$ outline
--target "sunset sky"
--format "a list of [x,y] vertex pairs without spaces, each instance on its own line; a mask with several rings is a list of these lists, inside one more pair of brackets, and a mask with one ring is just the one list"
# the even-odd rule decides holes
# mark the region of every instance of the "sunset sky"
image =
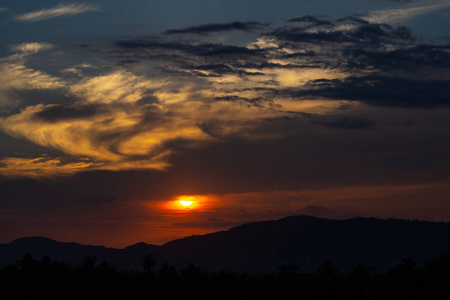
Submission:
[[[60,241],[121,247],[140,242],[159,244],[181,237],[227,229],[247,222],[278,219],[290,215],[306,214],[329,218],[371,217],[450,221],[450,0],[105,0],[73,2],[22,0],[0,0],[0,244],[28,236],[44,236]],[[191,206],[182,206],[178,200],[194,201]]]

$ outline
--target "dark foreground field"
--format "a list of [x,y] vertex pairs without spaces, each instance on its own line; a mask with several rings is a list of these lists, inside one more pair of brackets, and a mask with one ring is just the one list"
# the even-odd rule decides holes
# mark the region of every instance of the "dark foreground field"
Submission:
[[195,299],[407,299],[450,299],[450,259],[445,253],[418,268],[413,259],[406,258],[401,263],[385,272],[380,273],[368,266],[359,263],[348,273],[341,273],[331,260],[324,261],[315,273],[299,273],[296,265],[281,265],[278,272],[273,274],[254,274],[234,272],[207,272],[192,264],[188,264],[185,268],[178,270],[168,264],[157,262],[151,254],[144,257],[141,271],[119,271],[106,262],[97,262],[95,257],[85,257],[76,268],[67,264],[54,261],[47,257],[36,260],[29,254],[25,254],[21,260],[0,268],[0,282],[3,295],[13,295],[12,299],[181,299],[189,296]]

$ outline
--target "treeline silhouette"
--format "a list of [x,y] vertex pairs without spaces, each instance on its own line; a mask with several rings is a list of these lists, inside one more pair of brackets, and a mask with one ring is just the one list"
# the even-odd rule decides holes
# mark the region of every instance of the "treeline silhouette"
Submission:
[[335,264],[330,260],[325,261],[314,274],[301,273],[296,265],[281,265],[277,274],[253,274],[233,272],[208,272],[201,269],[194,264],[188,264],[184,269],[178,270],[166,263],[159,264],[151,255],[146,255],[143,260],[142,271],[119,271],[107,262],[97,262],[95,257],[86,256],[77,267],[71,267],[67,264],[51,260],[48,256],[37,260],[30,254],[25,254],[21,260],[0,269],[1,292],[5,295],[12,295],[12,299],[176,299],[189,296],[198,299],[282,299],[286,298],[305,299],[397,299],[450,299],[450,260],[447,254],[442,254],[419,268],[412,258],[407,258],[386,272],[380,274],[373,268],[360,263],[353,268],[351,273],[341,274]]

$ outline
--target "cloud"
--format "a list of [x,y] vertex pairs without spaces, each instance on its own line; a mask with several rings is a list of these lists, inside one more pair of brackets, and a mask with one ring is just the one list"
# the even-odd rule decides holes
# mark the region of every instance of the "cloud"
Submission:
[[[171,147],[166,148],[165,143],[178,139],[207,140],[211,138],[203,133],[194,120],[185,119],[184,113],[196,115],[195,111],[186,110],[184,105],[176,105],[172,108],[170,102],[174,100],[169,91],[164,92],[165,81],[153,81],[125,72],[115,72],[110,74],[82,80],[77,84],[72,84],[64,101],[53,104],[40,104],[27,106],[19,113],[0,119],[0,125],[3,131],[15,137],[23,137],[45,147],[53,148],[75,157],[88,157],[98,162],[95,166],[102,169],[129,169],[152,168],[161,169],[167,166],[166,158],[172,151]],[[23,171],[24,175],[29,174],[25,168],[19,168],[17,172]],[[149,102],[143,100],[152,96],[153,100]],[[29,160],[29,164],[35,162],[41,164],[41,161]],[[173,94],[179,98],[181,94]]]
[[450,45],[418,45],[415,46],[390,50],[369,50],[362,48],[353,48],[344,52],[344,55],[347,56],[349,68],[365,69],[376,69],[386,71],[406,71],[404,72],[419,71],[425,69],[446,69],[450,68]]
[[401,23],[409,20],[421,15],[444,9],[450,7],[450,1],[440,1],[432,4],[425,5],[411,6],[402,8],[394,9],[377,10],[377,11],[370,12],[361,16],[365,20],[375,23]]
[[377,24],[361,22],[355,25],[354,19],[346,18],[337,22],[327,30],[322,30],[318,26],[303,28],[305,27],[282,27],[267,34],[267,36],[274,37],[280,41],[294,43],[308,43],[312,44],[327,43],[339,43],[337,44],[352,43],[362,45],[366,47],[376,47],[391,43],[395,44],[402,43],[409,43],[415,40],[415,38],[411,31],[404,27],[394,27],[387,24]]
[[148,40],[122,40],[115,43],[118,47],[125,49],[162,49],[173,50],[185,52],[189,54],[200,56],[208,56],[231,55],[258,55],[261,51],[240,46],[216,44],[210,43],[196,43],[198,44],[168,41]]
[[1,70],[0,74],[0,78],[2,78],[3,85],[2,89],[8,87],[24,89],[54,89],[59,88],[64,86],[63,81],[56,77],[54,77],[41,71],[28,68],[23,65],[14,63],[4,63],[0,65]]
[[5,62],[0,64],[0,80],[2,84],[0,87],[0,108],[11,107],[15,107],[21,103],[23,99],[20,94],[24,91],[37,90],[56,90],[65,87],[65,82],[59,78],[52,76],[41,71],[25,67],[24,65],[16,62]]
[[[190,38],[150,37],[135,37],[117,40],[111,44],[108,58],[121,65],[110,72],[90,64],[63,65],[57,77],[25,66],[23,62],[3,63],[1,75],[4,85],[0,90],[10,100],[21,104],[20,109],[6,114],[0,120],[1,130],[16,138],[23,138],[42,146],[55,149],[75,161],[86,157],[92,163],[69,173],[83,170],[130,170],[167,169],[177,163],[176,158],[184,153],[209,147],[214,144],[227,145],[239,140],[249,144],[279,140],[305,133],[303,138],[310,139],[318,133],[334,131],[337,136],[376,134],[384,125],[383,118],[360,114],[368,105],[377,109],[400,108],[442,108],[448,106],[449,83],[448,72],[448,45],[420,45],[418,39],[406,27],[372,23],[354,16],[333,20],[313,15],[287,20],[289,25],[274,29],[246,45],[211,43]],[[46,49],[51,46],[34,42],[13,46],[14,50],[29,54]],[[38,96],[37,90],[54,91],[53,97]],[[214,30],[204,24],[191,30]],[[81,73],[80,69],[88,67],[96,71]],[[29,172],[24,168],[19,168],[26,177]],[[28,163],[43,164],[39,159]],[[273,158],[262,155],[268,162]],[[300,143],[288,147],[296,148]]]
[[74,3],[70,4],[59,4],[52,8],[31,12],[16,16],[16,20],[20,21],[24,21],[31,22],[40,21],[57,17],[69,15],[75,15],[83,13],[95,11],[99,11],[100,7],[96,5],[86,4],[81,4]]
[[85,119],[94,117],[99,114],[100,114],[102,109],[107,112],[108,111],[107,107],[103,107],[99,105],[88,104],[86,105],[70,105],[66,106],[54,105],[50,105],[35,114],[35,118],[48,122],[57,122],[74,120],[81,119]]
[[232,22],[230,23],[212,23],[189,27],[182,29],[176,29],[168,30],[163,33],[168,34],[208,34],[214,32],[233,31],[231,30],[244,31],[242,32],[258,30],[268,26],[268,24],[261,23],[257,22]]
[[81,159],[78,161],[70,161],[69,159],[60,157],[53,158],[46,156],[41,157],[31,158],[6,157],[0,159],[0,176],[3,176],[11,178],[23,177],[34,178],[49,178],[72,175],[83,170],[85,170],[95,165],[95,163],[86,159]]
[[49,43],[39,43],[36,42],[32,43],[24,43],[10,46],[11,51],[21,52],[25,54],[32,54],[45,50],[51,49],[55,46]]
[[140,77],[128,72],[118,71],[106,75],[102,75],[90,78],[87,78],[71,86],[70,89],[71,93],[90,103],[112,103],[116,102],[127,103],[132,103],[140,100],[148,93],[161,88],[167,84],[167,81],[163,79],[148,79],[144,77]]
[[324,20],[319,17],[308,15],[306,16],[304,16],[287,20],[287,22],[296,23],[310,23],[316,26],[328,25],[332,26],[333,24],[333,23],[326,20]]
[[371,105],[397,107],[416,107],[420,108],[442,106],[446,106],[450,105],[450,80],[444,80],[410,79],[408,78],[374,75],[357,77],[355,76],[348,77],[342,80],[338,79],[327,80],[327,79],[311,81],[305,89],[290,92],[293,97],[318,97],[334,99],[342,99],[354,101],[362,101]]

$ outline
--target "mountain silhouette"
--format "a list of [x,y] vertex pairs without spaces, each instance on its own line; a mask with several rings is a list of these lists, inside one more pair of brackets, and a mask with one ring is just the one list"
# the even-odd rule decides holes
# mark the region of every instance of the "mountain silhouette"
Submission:
[[72,243],[63,243],[40,237],[22,238],[9,243],[0,245],[0,266],[13,263],[21,258],[26,253],[30,253],[37,259],[44,256],[76,266],[86,256],[95,256],[98,261],[106,261],[122,270],[141,270],[143,257],[151,253],[158,264],[167,263],[177,268],[185,268],[190,262],[207,271],[218,271],[222,270],[243,272],[266,273],[276,272],[281,265],[295,264],[300,272],[315,272],[324,261],[331,259],[342,272],[348,272],[359,262],[375,267],[377,271],[383,272],[407,258],[412,258],[420,265],[427,262],[437,255],[450,252],[450,223],[392,219],[358,218],[343,220],[322,219],[309,216],[293,216],[278,220],[250,223],[226,230],[204,235],[197,235],[175,240],[160,246],[143,243],[138,243],[122,249],[107,248],[102,246],[91,246]]

